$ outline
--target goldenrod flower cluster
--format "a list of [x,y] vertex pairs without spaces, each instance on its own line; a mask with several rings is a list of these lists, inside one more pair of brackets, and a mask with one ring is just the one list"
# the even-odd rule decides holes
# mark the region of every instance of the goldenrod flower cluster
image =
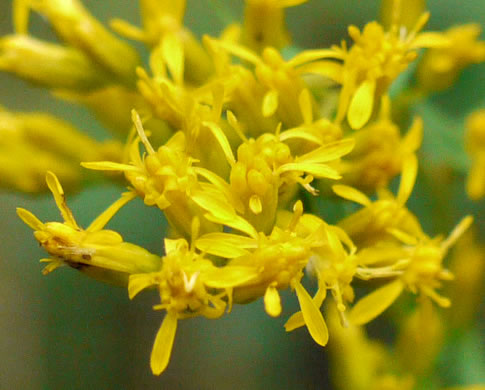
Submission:
[[[140,0],[142,26],[134,26],[122,20],[113,20],[110,27],[124,37],[144,43],[150,52],[148,66],[144,68],[136,50],[96,20],[78,0],[14,0],[14,34],[0,39],[0,69],[51,90],[57,97],[85,105],[115,134],[116,141],[99,143],[67,123],[47,115],[0,111],[0,185],[31,193],[51,190],[64,222],[42,222],[26,209],[18,208],[18,215],[34,232],[34,237],[46,252],[44,274],[66,265],[97,279],[126,286],[130,300],[146,288],[159,294],[160,302],[153,309],[166,312],[151,352],[151,369],[156,376],[167,368],[179,320],[199,316],[215,319],[228,314],[233,306],[263,299],[266,313],[274,318],[282,314],[281,290],[291,289],[296,294],[300,308],[285,324],[287,332],[305,326],[315,342],[323,347],[333,336],[343,347],[339,360],[351,370],[361,349],[366,357],[352,388],[411,389],[413,377],[376,376],[386,353],[366,339],[360,327],[380,315],[404,293],[417,295],[419,310],[434,318],[432,303],[448,308],[452,302],[439,290],[454,277],[444,264],[446,254],[472,223],[472,216],[465,216],[446,237],[426,235],[418,217],[406,206],[418,174],[418,153],[426,126],[419,116],[406,122],[394,115],[390,86],[417,60],[416,87],[421,96],[450,86],[466,65],[485,60],[485,43],[478,40],[478,25],[457,27],[446,32],[423,32],[429,17],[422,1],[414,1],[408,10],[400,0],[382,2],[382,23],[373,20],[361,29],[349,26],[349,41],[324,49],[304,50],[290,57],[279,50],[291,42],[284,20],[285,9],[306,2],[302,0],[246,0],[243,23],[230,25],[218,36],[196,37],[183,23],[186,3],[182,0]],[[155,254],[124,240],[118,232],[104,229],[111,218],[137,196],[149,207],[161,210],[171,229],[164,241],[165,254]],[[66,202],[61,182],[70,189],[99,174],[126,185],[127,190],[85,229],[79,226]],[[474,161],[466,189],[475,200],[485,195],[485,113],[480,111],[467,122],[467,147]],[[29,35],[29,16],[32,11],[47,18],[61,43],[46,42]],[[318,213],[316,198],[344,207],[334,224]],[[305,287],[304,275],[316,278],[318,286],[315,290]],[[395,195],[388,185],[397,175],[401,181]],[[321,310],[326,302],[331,309],[324,315]],[[365,295],[354,286],[365,286]],[[422,48],[429,50],[418,60]]]

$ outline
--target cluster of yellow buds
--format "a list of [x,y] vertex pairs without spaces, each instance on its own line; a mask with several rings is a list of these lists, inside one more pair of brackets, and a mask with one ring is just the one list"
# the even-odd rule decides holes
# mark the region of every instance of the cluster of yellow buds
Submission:
[[[65,264],[97,279],[126,286],[130,299],[149,287],[159,292],[160,303],[153,308],[167,312],[151,350],[151,367],[155,376],[163,373],[169,362],[179,319],[199,316],[215,319],[231,311],[232,306],[263,299],[266,313],[274,318],[282,313],[281,290],[294,290],[301,308],[284,324],[287,332],[305,325],[314,341],[324,347],[333,333],[351,354],[361,345],[374,350],[357,328],[383,313],[406,290],[418,296],[418,305],[450,306],[450,301],[438,292],[444,282],[454,278],[443,262],[447,252],[473,222],[470,215],[458,223],[447,238],[427,236],[418,218],[407,206],[418,174],[418,155],[426,125],[418,116],[406,123],[393,115],[392,83],[418,58],[420,48],[430,48],[417,67],[417,83],[428,93],[451,84],[465,65],[485,60],[484,42],[478,42],[476,25],[443,33],[422,31],[429,17],[422,1],[415,1],[408,12],[400,0],[383,2],[383,23],[372,21],[362,29],[348,27],[353,44],[303,51],[287,59],[279,50],[290,42],[284,21],[284,10],[305,0],[247,0],[243,24],[230,26],[218,37],[196,38],[184,24],[185,0],[140,0],[142,28],[114,19],[111,28],[128,38],[144,42],[150,52],[149,69],[143,69],[136,50],[110,32],[85,9],[79,0],[18,0],[14,2],[15,34],[0,39],[0,69],[50,89],[60,98],[84,104],[107,126],[114,129],[119,141],[101,143],[83,135],[71,125],[47,115],[0,112],[0,185],[28,192],[41,192],[45,187],[38,177],[43,175],[65,222],[42,222],[30,212],[19,207],[18,216],[33,229],[35,238],[47,253],[45,274]],[[171,238],[164,238],[165,255],[154,254],[137,245],[125,242],[119,233],[104,229],[111,217],[137,196],[147,205],[161,210],[171,229]],[[108,172],[129,188],[86,229],[79,227],[68,207],[60,181],[71,187],[92,170]],[[467,186],[472,199],[485,195],[485,118],[482,111],[469,119],[467,144],[474,161]],[[63,44],[40,41],[28,34],[29,14],[33,11],[45,16]],[[319,197],[344,209],[332,224],[321,214],[315,200]],[[413,380],[380,377],[382,388],[410,388]],[[330,313],[330,334],[321,308],[333,298],[336,307]],[[317,278],[318,288],[312,292],[304,286],[304,275]],[[400,186],[395,196],[389,188],[391,181],[400,174]],[[366,295],[355,289],[356,285],[366,286]],[[353,342],[346,343],[346,327]]]

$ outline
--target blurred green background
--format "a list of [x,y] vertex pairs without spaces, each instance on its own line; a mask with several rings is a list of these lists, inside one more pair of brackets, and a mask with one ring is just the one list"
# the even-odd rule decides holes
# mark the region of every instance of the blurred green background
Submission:
[[[0,195],[0,358],[0,389],[267,389],[330,389],[325,352],[315,344],[304,329],[287,334],[282,325],[298,305],[292,294],[284,294],[284,314],[278,319],[271,319],[264,312],[262,302],[234,308],[232,313],[216,322],[199,318],[180,322],[170,366],[161,377],[151,376],[149,365],[150,349],[164,314],[150,310],[158,297],[146,292],[130,303],[126,290],[103,285],[69,269],[61,269],[43,278],[37,260],[45,256],[33,239],[31,230],[16,217],[15,208],[20,206],[32,211],[42,220],[60,220],[51,196],[25,196],[2,191]],[[485,74],[483,65],[467,69],[456,87],[435,97],[420,112],[433,130],[425,139],[424,149],[429,151],[431,161],[447,158],[463,171],[469,164],[463,153],[461,139],[464,116],[475,108],[485,107]],[[320,47],[339,42],[346,34],[347,24],[362,26],[378,14],[378,1],[360,0],[333,1],[311,0],[305,5],[288,10],[288,23],[296,44],[302,47]],[[11,110],[28,111],[47,111],[69,121],[99,139],[110,137],[86,110],[55,99],[45,91],[0,73],[0,104]],[[145,208],[139,200],[124,208],[108,226],[122,233],[126,241],[134,242],[156,253],[162,253],[162,240],[165,229],[157,210]],[[198,33],[218,33],[227,20],[241,17],[243,1],[205,0],[188,0],[186,24]],[[458,23],[485,21],[484,0],[435,0],[427,2],[432,13],[429,29],[442,29]],[[86,226],[120,194],[120,188],[110,185],[100,185],[68,197],[68,202],[80,224]],[[85,5],[105,23],[112,17],[120,17],[135,23],[139,22],[137,2],[133,0],[84,0]],[[484,204],[472,204],[463,197],[463,175],[457,175],[452,217],[438,225],[430,217],[424,224],[430,234],[436,229],[446,231],[464,213],[474,209],[483,230]],[[11,0],[0,0],[0,35],[11,33]],[[426,193],[426,182],[421,182],[415,192],[424,196],[411,199],[411,209],[424,214],[430,207]],[[35,16],[32,30],[37,36],[55,39],[47,24]],[[456,148],[446,155],[435,150],[440,130],[445,134],[444,148]],[[451,375],[451,380],[484,379],[472,368],[461,377]],[[484,351],[479,349],[459,360],[466,367]],[[483,342],[483,324],[476,336]],[[455,348],[453,353],[466,354]]]

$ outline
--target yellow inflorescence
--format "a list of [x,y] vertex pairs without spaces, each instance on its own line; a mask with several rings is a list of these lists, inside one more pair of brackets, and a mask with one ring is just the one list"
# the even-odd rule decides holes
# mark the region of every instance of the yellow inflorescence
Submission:
[[[335,332],[336,341],[347,353],[369,356],[366,375],[353,377],[356,388],[411,388],[414,379],[378,373],[386,356],[379,347],[365,340],[360,326],[380,315],[406,290],[419,296],[419,302],[434,302],[445,308],[451,303],[438,292],[443,282],[454,278],[443,262],[446,253],[473,221],[466,216],[445,239],[426,235],[417,216],[406,206],[418,173],[418,151],[423,137],[423,121],[417,116],[403,135],[402,125],[393,115],[389,87],[418,55],[418,49],[431,47],[419,65],[417,78],[428,93],[452,82],[465,65],[484,60],[483,42],[477,42],[477,29],[473,25],[441,33],[421,32],[429,17],[422,1],[415,1],[408,11],[400,1],[384,1],[385,27],[374,20],[361,29],[348,27],[353,44],[302,52],[288,59],[278,51],[290,41],[284,22],[284,9],[305,2],[301,0],[247,0],[243,26],[231,26],[218,37],[205,36],[200,42],[183,24],[186,1],[140,0],[143,27],[137,27],[116,19],[110,25],[122,35],[145,43],[150,52],[149,69],[141,68],[136,50],[103,27],[77,0],[21,0],[13,2],[16,34],[0,39],[0,68],[52,90],[59,97],[87,106],[107,125],[126,138],[124,146],[117,141],[101,143],[79,133],[68,124],[46,115],[0,112],[0,185],[28,192],[39,192],[46,188],[39,176],[44,176],[65,222],[42,222],[27,210],[18,209],[19,217],[34,230],[34,236],[47,253],[45,274],[65,264],[98,279],[127,286],[130,299],[146,288],[158,290],[161,302],[153,308],[167,312],[154,342],[151,358],[152,373],[159,375],[168,366],[178,321],[190,317],[219,318],[234,305],[263,299],[266,312],[274,318],[282,313],[281,290],[295,290],[301,310],[292,315],[284,326],[288,332],[305,325],[315,342],[324,347]],[[79,227],[67,206],[60,182],[77,185],[81,178],[80,161],[85,169],[123,173],[128,190],[86,229]],[[172,239],[165,239],[165,256],[155,255],[134,244],[124,242],[120,234],[103,228],[119,209],[136,197],[162,211],[172,230]],[[471,198],[485,195],[485,115],[481,110],[468,120],[467,145],[474,162],[467,186]],[[63,44],[45,42],[28,35],[29,12],[40,12],[51,24]],[[317,195],[346,207],[335,225],[316,214],[315,199]],[[330,315],[330,335],[321,307],[332,298],[336,305]],[[318,288],[312,294],[302,284],[305,273],[318,279]],[[354,304],[356,283],[367,285],[373,290]],[[401,175],[397,196],[387,187],[395,176]],[[339,359],[349,370],[357,364],[353,359]],[[446,82],[437,83],[437,75],[446,75]],[[343,327],[350,327],[348,341]],[[351,202],[363,206],[357,212]]]

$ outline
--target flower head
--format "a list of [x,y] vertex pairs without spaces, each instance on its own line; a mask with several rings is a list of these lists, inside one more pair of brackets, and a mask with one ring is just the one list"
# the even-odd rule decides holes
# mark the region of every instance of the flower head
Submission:
[[[201,316],[213,319],[222,316],[228,303],[232,301],[231,291],[234,287],[246,282],[257,276],[254,270],[245,266],[229,266],[218,268],[201,254],[196,252],[194,246],[190,247],[184,239],[173,240],[165,239],[165,246],[166,254],[162,259],[160,270],[155,272],[130,275],[128,288],[130,299],[146,288],[151,287],[157,288],[160,296],[161,303],[153,307],[157,310],[165,310],[167,313],[156,336],[151,356],[151,367],[154,374],[159,375],[164,371],[169,361],[179,319]],[[193,225],[197,231],[197,221]]]
[[78,188],[82,179],[86,176],[79,166],[80,161],[90,161],[102,158],[109,158],[116,161],[121,159],[122,145],[117,141],[99,142],[82,133],[69,123],[44,113],[24,113],[5,111],[0,106],[0,186],[19,190],[29,193],[38,193],[46,190],[45,171],[54,171],[70,189]]
[[337,120],[343,120],[346,115],[352,129],[361,129],[369,120],[374,110],[375,103],[388,89],[390,85],[407,67],[417,56],[417,49],[424,47],[433,47],[447,45],[448,43],[439,33],[419,33],[429,18],[429,14],[425,12],[416,22],[413,28],[408,31],[404,26],[392,25],[390,30],[386,31],[378,22],[369,22],[361,32],[356,26],[349,26],[349,34],[355,43],[349,50],[344,43],[341,48],[334,48],[343,60],[341,72],[342,88],[338,107]]
[[337,185],[333,186],[334,192],[345,199],[353,201],[364,206],[364,208],[346,217],[339,222],[339,226],[346,232],[359,248],[370,246],[374,243],[384,240],[392,239],[389,233],[389,229],[396,228],[416,237],[422,237],[424,234],[417,219],[405,206],[405,204],[411,193],[415,182],[417,171],[417,161],[416,156],[412,155],[404,161],[399,190],[396,198],[385,189],[381,189],[379,199],[373,202],[364,194],[354,188],[343,185]]
[[148,272],[158,268],[160,264],[159,257],[136,245],[125,242],[119,234],[113,231],[103,229],[116,212],[134,197],[134,193],[126,193],[93,221],[86,230],[79,227],[65,201],[64,192],[57,178],[52,172],[48,172],[46,178],[47,184],[52,193],[63,218],[64,222],[51,222],[43,223],[27,210],[18,207],[17,213],[24,222],[34,230],[34,236],[51,257],[40,261],[48,264],[42,272],[46,275],[62,265],[68,265],[100,280],[116,282],[121,284],[126,283],[128,275],[139,272]]
[[467,216],[457,225],[446,239],[440,237],[432,239],[427,237],[417,239],[396,229],[391,232],[402,242],[399,247],[394,244],[377,246],[359,260],[363,267],[357,270],[357,275],[364,278],[387,278],[391,277],[391,281],[382,286],[360,300],[351,310],[349,317],[352,322],[359,325],[365,324],[383,312],[397,299],[404,289],[408,288],[411,292],[430,298],[442,307],[449,307],[451,303],[449,299],[441,296],[435,290],[441,286],[441,281],[454,279],[452,273],[443,267],[443,260],[449,249],[469,227],[473,220],[472,216]]
[[[321,236],[324,225],[320,225],[317,230],[302,238],[298,233],[298,227],[303,210],[301,202],[297,202],[294,207],[294,213],[288,225],[283,228],[275,226],[271,234],[267,235],[261,233],[256,237],[248,237],[224,233],[216,233],[203,236],[196,242],[196,246],[205,252],[212,254],[232,258],[227,265],[232,266],[248,266],[256,272],[256,277],[241,284],[234,289],[234,302],[246,303],[258,298],[264,296],[265,310],[270,316],[279,316],[282,310],[280,297],[278,291],[290,287],[295,290],[301,307],[301,315],[303,319],[301,326],[305,324],[313,338],[318,344],[324,346],[328,340],[328,332],[322,315],[317,304],[303,287],[300,281],[303,276],[303,271],[309,260],[312,253],[312,249],[320,244],[322,240]],[[228,244],[222,245],[222,240]]]
[[[133,85],[135,74],[135,69],[139,62],[138,54],[132,47],[116,37],[106,29],[94,18],[78,0],[24,0],[14,2],[14,19],[17,31],[20,35],[27,34],[30,9],[32,9],[46,17],[60,38],[72,47],[82,51],[89,59],[110,74],[119,81],[128,85]],[[118,60],[123,57],[123,61]]]
[[481,29],[480,25],[476,24],[468,24],[453,27],[443,33],[450,43],[447,47],[428,49],[418,65],[417,72],[417,76],[419,88],[425,91],[437,91],[445,89],[451,86],[456,80],[463,69],[469,65],[485,61],[485,42],[479,40]]
[[405,136],[401,136],[399,128],[391,119],[390,106],[390,97],[384,96],[381,103],[379,118],[370,123],[358,132],[353,133],[352,137],[355,141],[355,146],[351,153],[343,158],[340,167],[344,183],[360,188],[367,192],[386,187],[392,178],[401,172],[405,160],[416,152],[421,143],[423,132],[423,122],[419,117],[415,118],[410,128]]

